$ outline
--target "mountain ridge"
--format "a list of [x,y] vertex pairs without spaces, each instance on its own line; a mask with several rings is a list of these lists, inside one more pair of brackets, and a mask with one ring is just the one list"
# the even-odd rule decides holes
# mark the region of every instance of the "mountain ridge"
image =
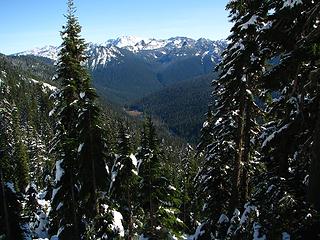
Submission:
[[[127,104],[178,82],[211,73],[216,65],[221,61],[221,56],[227,45],[226,40],[219,40],[215,41],[203,38],[196,40],[186,37],[173,37],[166,39],[143,38],[131,36],[126,36],[114,39],[110,39],[103,43],[89,43],[87,51],[88,59],[86,63],[93,77],[93,82],[95,86],[101,94],[108,97],[110,101],[121,105]],[[22,56],[29,55],[49,58],[56,62],[58,55],[59,47],[49,46],[42,47],[14,54],[14,56]]]
[[[211,89],[209,84],[214,77],[214,68],[221,60],[222,53],[228,43],[224,40],[213,41],[209,39],[201,38],[197,40],[185,37],[174,37],[164,40],[150,39],[128,36],[108,40],[101,44],[89,43],[87,52],[88,58],[86,64],[91,73],[93,83],[101,97],[112,104],[121,108],[125,106],[136,108],[142,111],[146,111],[160,119],[174,134],[193,142],[197,141],[199,131],[204,120],[204,116]],[[59,47],[47,46],[16,54],[19,56],[30,57],[34,56],[51,58],[51,62],[57,61]],[[186,114],[193,116],[186,119],[180,117]]]
[[[186,37],[173,37],[166,39],[162,39],[148,38],[148,39],[132,36],[124,36],[114,39],[110,39],[103,43],[88,43],[88,53],[92,52],[96,49],[103,49],[105,53],[105,56],[102,61],[97,63],[105,64],[110,61],[111,58],[123,55],[120,50],[127,50],[133,53],[138,54],[142,52],[147,53],[148,57],[152,57],[156,59],[162,56],[171,53],[174,49],[177,57],[186,55],[185,51],[188,50],[192,55],[197,56],[216,55],[221,55],[222,51],[220,50],[225,48],[227,43],[226,40],[212,40],[204,38],[200,38],[197,40]],[[59,46],[47,45],[45,46],[11,54],[11,55],[16,56],[30,55],[44,57],[57,61],[58,58]],[[150,54],[150,51],[155,51],[155,54]],[[178,49],[182,50],[180,53],[176,51]]]

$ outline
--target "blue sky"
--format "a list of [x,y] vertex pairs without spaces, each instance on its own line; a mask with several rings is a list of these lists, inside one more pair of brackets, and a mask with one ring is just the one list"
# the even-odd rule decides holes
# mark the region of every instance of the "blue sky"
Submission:
[[[147,38],[151,37],[160,38],[166,38],[178,36],[185,36],[197,39],[197,38],[204,37],[214,40],[225,38],[228,36],[231,25],[228,21],[228,14],[225,10],[225,6],[228,0],[75,0],[79,21],[83,28],[82,36],[89,42],[96,42],[101,43],[111,38],[115,38],[121,36],[132,35]],[[0,18],[0,53],[8,54],[46,45],[59,45],[61,41],[59,33],[63,24],[65,23],[65,19],[63,15],[66,11],[66,0],[0,0],[1,11]]]

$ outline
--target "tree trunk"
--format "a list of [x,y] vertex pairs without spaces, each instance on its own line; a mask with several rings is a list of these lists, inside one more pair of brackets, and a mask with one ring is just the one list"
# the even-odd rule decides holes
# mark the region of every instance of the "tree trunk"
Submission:
[[[244,99],[244,94],[242,94],[240,101],[239,109],[238,124],[238,132],[236,142],[236,154],[234,159],[235,159],[233,166],[234,166],[233,171],[232,189],[230,207],[230,214],[232,214],[235,208],[238,208],[240,203],[240,189],[241,165],[243,154],[244,134]],[[244,86],[241,87],[244,88]]]
[[1,168],[0,170],[0,177],[2,193],[3,200],[3,204],[4,216],[6,232],[7,236],[6,235],[7,239],[11,239],[11,233],[9,220],[8,209],[6,196],[5,189],[3,174],[3,172]]
[[131,197],[130,190],[128,186],[127,187],[127,203],[129,211],[128,228],[128,240],[132,240],[133,234],[133,218],[132,220],[133,216],[132,210]]
[[72,174],[71,175],[71,181],[70,188],[71,186],[72,203],[73,220],[73,223],[74,233],[75,239],[80,239],[80,234],[78,224],[78,218],[76,210],[76,203],[74,189],[74,182]]
[[153,209],[152,198],[152,194],[151,177],[151,163],[149,160],[149,167],[148,165],[149,169],[149,199],[150,215],[150,229],[152,233],[153,236],[154,228],[154,216]]
[[309,185],[308,194],[309,200],[314,206],[317,210],[320,210],[320,190],[319,192],[320,186],[320,102],[318,105],[318,110],[316,124],[315,129],[313,135],[313,141],[311,153],[311,165],[309,181]]
[[[93,214],[95,217],[99,212],[99,208],[97,202],[97,187],[96,180],[95,163],[94,158],[91,159],[92,177],[92,187],[93,187],[92,191],[93,197],[92,195],[92,200],[94,205]],[[90,137],[89,135],[90,141],[90,150],[91,156],[94,156],[93,149],[93,145],[94,143],[92,135],[91,113],[89,110],[89,121]]]
[[244,148],[242,161],[243,161],[242,177],[241,182],[241,206],[245,206],[244,205],[247,201],[249,193],[249,166],[250,152],[251,124],[251,104],[250,100],[247,100],[246,103],[245,117],[244,136]]

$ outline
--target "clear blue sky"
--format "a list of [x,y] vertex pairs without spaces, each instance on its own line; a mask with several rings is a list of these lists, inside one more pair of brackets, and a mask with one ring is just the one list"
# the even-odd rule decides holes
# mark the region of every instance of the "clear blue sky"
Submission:
[[[225,6],[228,0],[75,0],[79,21],[83,28],[82,36],[89,42],[96,42],[101,43],[111,38],[115,38],[121,36],[132,35],[147,38],[151,37],[160,38],[166,38],[178,36],[185,36],[197,39],[201,37],[209,38],[213,40],[221,39],[227,37],[229,33],[230,25],[228,21],[228,14],[225,10]],[[66,0],[1,0],[0,3],[1,12],[0,17],[0,53],[9,54],[14,53],[36,47],[41,47],[45,45],[59,45],[61,41],[59,33],[63,24],[65,23],[65,19],[63,15],[66,11]]]

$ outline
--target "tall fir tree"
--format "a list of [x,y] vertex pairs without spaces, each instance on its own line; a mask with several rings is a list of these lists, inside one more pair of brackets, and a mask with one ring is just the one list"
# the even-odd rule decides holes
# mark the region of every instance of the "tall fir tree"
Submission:
[[107,167],[109,163],[107,161],[107,141],[105,137],[106,133],[102,127],[102,114],[97,102],[97,95],[94,88],[91,85],[91,81],[87,71],[82,65],[79,65],[79,70],[82,78],[77,91],[79,98],[79,104],[77,124],[78,140],[78,149],[79,175],[78,177],[81,185],[80,192],[82,212],[89,219],[95,216],[99,212],[98,199],[100,197],[104,197],[102,192],[106,193],[109,185],[108,176],[108,171]]
[[119,206],[119,210],[121,213],[124,219],[125,228],[127,229],[126,239],[130,240],[133,239],[135,232],[136,234],[137,229],[134,229],[134,223],[137,217],[138,205],[138,187],[139,179],[137,168],[137,161],[136,157],[132,154],[131,137],[128,133],[128,129],[121,121],[119,124],[118,137],[117,152],[113,167],[112,168],[112,184],[110,188],[111,197],[116,201]]
[[[205,204],[204,211],[207,218],[205,226],[206,230],[205,238],[212,236],[220,237],[217,230],[222,220],[233,218],[234,214],[244,209],[244,205],[248,200],[251,188],[249,184],[257,159],[255,141],[260,130],[258,120],[261,121],[262,111],[257,104],[259,96],[262,92],[258,82],[263,70],[264,59],[261,55],[258,37],[259,30],[263,27],[267,11],[262,1],[230,1],[226,8],[230,11],[230,20],[234,23],[229,38],[230,43],[223,56],[223,60],[218,67],[220,74],[219,79],[213,81],[213,93],[214,99],[213,104],[214,114],[204,125],[203,132],[210,131],[210,135],[208,133],[204,136],[213,136],[206,148],[202,146],[200,150],[206,149],[205,155],[206,160],[198,176],[199,191],[205,194]],[[202,139],[200,146],[205,139]],[[229,231],[229,235],[234,234]]]
[[185,225],[185,232],[189,234],[197,227],[197,223],[200,219],[199,213],[202,207],[197,196],[197,190],[195,178],[199,170],[199,162],[201,158],[196,152],[191,145],[187,144],[181,151],[180,156],[180,165],[177,172],[177,168],[174,169],[175,173],[178,177],[179,184],[178,184],[180,192],[181,192],[180,197],[181,201],[179,217]]
[[267,28],[261,32],[262,47],[268,50],[269,58],[276,60],[265,73],[262,79],[273,98],[268,104],[268,111],[269,121],[265,127],[262,148],[262,159],[266,166],[266,172],[260,176],[258,186],[254,196],[261,208],[259,219],[262,226],[261,230],[265,233],[268,238],[276,238],[285,232],[293,238],[298,239],[318,239],[317,229],[319,225],[317,218],[319,207],[317,197],[319,168],[317,166],[319,155],[317,151],[318,145],[318,123],[319,93],[318,89],[319,73],[319,51],[317,51],[319,44],[319,3],[314,1],[294,2],[273,1],[270,5],[270,14],[268,18]]
[[0,236],[6,239],[24,239],[26,232],[23,228],[25,222],[22,218],[22,195],[17,192],[13,184],[16,182],[15,176],[16,178],[14,155],[15,149],[13,136],[14,130],[13,122],[12,105],[7,101],[5,97],[7,89],[5,86],[1,86],[0,92],[2,93],[0,100]]
[[160,148],[160,144],[157,138],[156,129],[151,120],[151,117],[146,117],[141,136],[141,144],[137,156],[138,161],[140,162],[139,167],[139,175],[141,178],[139,191],[141,200],[140,203],[145,215],[145,225],[142,232],[142,235],[151,239],[168,238],[174,234],[178,234],[179,228],[179,224],[176,218],[178,211],[177,207],[180,202],[176,195],[176,189],[171,184],[169,180],[166,176],[161,162],[163,155]]
[[84,52],[86,46],[83,39],[80,36],[81,28],[75,15],[75,9],[73,1],[68,0],[68,11],[66,16],[67,22],[62,31],[61,36],[63,41],[59,55],[57,77],[61,83],[61,87],[58,94],[57,109],[56,109],[59,120],[57,128],[59,130],[55,139],[56,152],[58,157],[56,164],[56,173],[55,186],[52,196],[52,204],[53,208],[52,215],[52,232],[57,232],[59,239],[81,239],[81,226],[80,228],[81,219],[79,205],[79,194],[80,184],[77,177],[79,172],[78,151],[78,140],[79,134],[77,130],[77,123],[79,107],[79,89],[81,89],[83,84],[83,77],[87,77],[87,74],[82,65],[81,65],[86,58]]
[[14,143],[14,147],[13,158],[15,163],[16,169],[16,188],[21,192],[25,193],[25,190],[30,181],[29,176],[29,170],[30,172],[29,163],[29,157],[27,152],[27,148],[23,140],[24,140],[22,134],[20,121],[20,117],[18,111],[18,110],[14,104],[12,112],[12,116]]
[[62,86],[58,96],[58,116],[60,120],[58,127],[59,131],[57,136],[56,149],[59,159],[56,163],[56,185],[53,191],[53,203],[55,214],[53,226],[59,224],[58,237],[61,239],[80,239],[82,238],[93,239],[95,234],[93,228],[97,227],[95,221],[97,216],[104,215],[106,213],[100,213],[100,208],[99,203],[103,202],[106,197],[108,182],[108,172],[106,160],[106,145],[105,134],[101,126],[101,116],[100,109],[96,102],[97,96],[95,91],[92,87],[89,74],[84,65],[86,58],[85,51],[87,46],[82,38],[80,37],[81,27],[75,15],[75,9],[73,1],[69,0],[68,4],[67,23],[61,34],[63,41],[59,55],[58,70],[58,78],[62,82]]

